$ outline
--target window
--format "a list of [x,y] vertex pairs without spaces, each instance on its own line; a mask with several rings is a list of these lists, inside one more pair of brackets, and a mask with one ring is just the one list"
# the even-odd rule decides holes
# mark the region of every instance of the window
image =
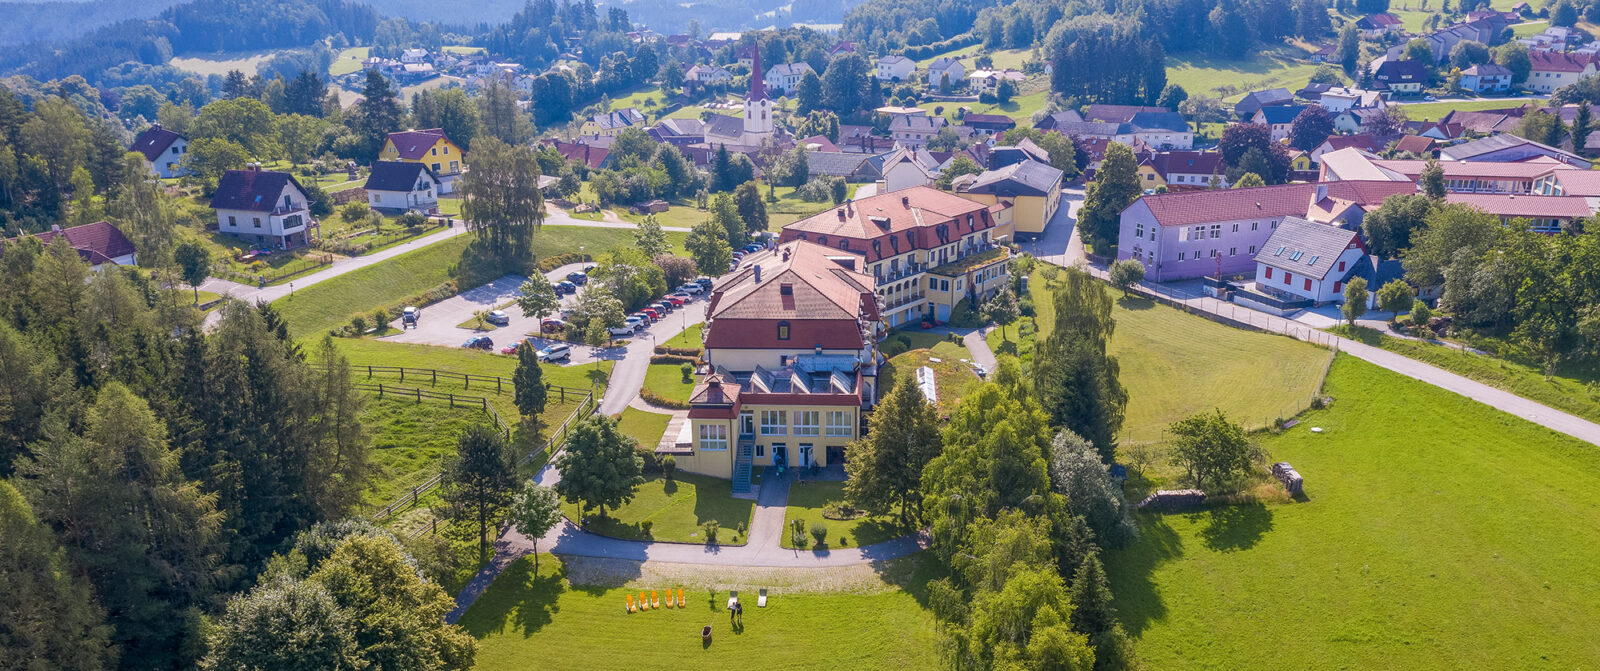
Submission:
[[261,227],[261,219],[258,217],[253,217],[253,225],[256,229]]
[[816,411],[796,411],[794,417],[794,435],[801,436],[816,436],[820,435],[820,412]]
[[1287,285],[1291,284],[1293,276],[1291,272],[1285,272],[1283,280],[1283,284]]
[[1186,253],[1180,251],[1178,255],[1178,260],[1181,261],[1185,260],[1186,256]]
[[716,424],[703,424],[699,426],[699,449],[703,451],[726,451],[728,447],[727,425],[718,423]]
[[762,410],[760,418],[760,427],[762,435],[787,435],[787,415],[786,411],[780,410]]
[[790,325],[788,321],[778,322],[777,334],[778,340],[790,340]]
[[1237,254],[1237,248],[1235,247],[1230,247],[1229,250],[1229,256],[1233,256]]
[[1338,293],[1342,291],[1342,282],[1336,281],[1333,288],[1335,293]]
[[1221,224],[1213,224],[1210,229],[1210,237],[1214,239],[1220,237],[1221,233]]
[[228,223],[230,227],[238,228],[237,227],[236,217],[231,214],[228,218]]
[[1311,280],[1308,278],[1303,280],[1303,289],[1307,291],[1311,291]]
[[1218,250],[1213,248],[1210,252],[1209,256],[1212,258],[1216,258],[1218,255]]
[[1251,230],[1253,231],[1258,230],[1258,223],[1260,222],[1251,222]]
[[1273,276],[1273,268],[1269,267],[1265,267],[1265,277],[1270,280]]
[[829,411],[827,414],[826,435],[833,437],[849,437],[853,435],[853,414],[849,411]]
[[439,152],[437,147],[430,149],[431,155],[437,156]]
[[755,457],[760,458],[765,457],[765,446],[758,443],[755,447]]
[[1136,223],[1135,228],[1135,238],[1144,238],[1144,227],[1142,223]]
[[1344,261],[1340,261],[1338,266],[1338,270],[1342,272],[1346,270],[1346,262]]
[[372,202],[375,203],[381,202],[381,194],[376,192],[372,192]]
[[1249,246],[1248,251],[1249,254],[1254,255],[1256,252],[1256,247],[1252,245],[1253,246]]
[[1231,232],[1239,232],[1239,224],[1235,223],[1236,224],[1232,224],[1232,228]]

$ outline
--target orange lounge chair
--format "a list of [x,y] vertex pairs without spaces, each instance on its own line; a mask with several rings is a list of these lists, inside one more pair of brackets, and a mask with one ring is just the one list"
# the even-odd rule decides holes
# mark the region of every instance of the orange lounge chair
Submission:
[[660,599],[656,591],[651,591],[651,607],[654,609],[660,609]]
[[640,610],[649,610],[649,602],[645,597],[643,593],[639,594]]
[[666,590],[666,594],[664,602],[664,606],[667,608],[673,608],[675,607],[673,591],[669,589],[670,590]]
[[684,598],[683,589],[679,588],[677,593],[678,597],[678,601],[681,607],[686,606],[686,602]]
[[631,613],[636,612],[636,607],[633,600],[633,596],[630,592],[630,594],[626,595],[626,612]]

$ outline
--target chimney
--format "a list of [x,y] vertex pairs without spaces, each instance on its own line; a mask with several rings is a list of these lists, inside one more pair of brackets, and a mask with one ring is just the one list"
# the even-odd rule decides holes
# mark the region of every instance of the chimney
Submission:
[[59,224],[52,224],[51,228],[52,232],[57,232],[58,234],[61,230],[61,228]]
[[909,209],[909,196],[902,196],[901,201],[904,208]]
[[754,282],[758,284],[761,280],[761,269],[760,265],[754,265]]
[[786,262],[789,260],[791,253],[791,248],[785,248],[782,252],[782,261]]

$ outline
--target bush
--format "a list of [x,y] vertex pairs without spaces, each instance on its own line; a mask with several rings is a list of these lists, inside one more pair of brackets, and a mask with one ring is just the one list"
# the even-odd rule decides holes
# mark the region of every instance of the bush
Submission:
[[390,314],[388,310],[381,307],[374,311],[373,320],[375,327],[380,331],[386,328],[390,318]]
[[353,225],[367,218],[370,212],[370,208],[366,202],[362,201],[352,201],[340,207],[340,214],[346,223]]
[[651,357],[650,363],[655,364],[674,364],[693,365],[698,364],[698,358],[693,356],[687,356],[671,354],[658,354]]
[[680,365],[681,381],[686,384],[692,382],[695,369],[693,364],[685,362]]
[[357,337],[365,333],[367,328],[367,323],[365,315],[357,315],[352,317],[350,323],[352,330]]
[[649,404],[662,408],[673,409],[690,409],[689,403],[666,398],[659,395],[648,389],[641,389],[640,394],[641,398]]
[[721,524],[716,520],[709,520],[702,525],[702,529],[707,543],[716,543]]
[[881,345],[880,350],[881,354],[886,358],[893,358],[908,351],[909,348],[903,343],[897,340],[891,340]]
[[674,455],[665,455],[661,460],[660,464],[662,472],[667,480],[672,480],[675,473],[676,465],[676,461]]
[[658,345],[654,349],[654,354],[668,354],[685,357],[692,357],[696,359],[702,354],[703,348],[689,348],[671,347]]
[[791,542],[797,548],[805,549],[809,544],[806,531],[807,527],[806,520],[800,519],[792,521],[791,536]]
[[963,298],[952,309],[948,325],[959,328],[976,328],[982,325],[982,321],[980,317],[974,310],[969,299]]
[[643,460],[641,472],[647,475],[662,472],[662,466],[661,462],[654,453],[654,445],[647,446],[643,445],[637,445],[635,451]]
[[815,539],[818,546],[825,545],[828,532],[828,527],[825,522],[820,521],[810,525],[810,535]]
[[538,259],[536,263],[539,271],[544,272],[549,272],[564,265],[581,262],[584,259],[583,254],[577,253],[565,253]]
[[653,522],[649,520],[644,520],[639,523],[640,530],[644,536],[649,537],[650,538],[653,526]]

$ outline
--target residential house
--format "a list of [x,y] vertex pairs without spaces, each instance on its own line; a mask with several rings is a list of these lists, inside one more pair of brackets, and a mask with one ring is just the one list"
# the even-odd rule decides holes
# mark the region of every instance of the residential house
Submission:
[[707,302],[702,354],[709,369],[692,390],[685,432],[675,443],[657,448],[658,454],[674,456],[678,469],[731,480],[734,493],[750,492],[752,467],[821,467],[843,463],[845,447],[862,434],[861,413],[876,404],[878,369],[884,362],[875,345],[882,328],[876,279],[859,266],[860,256],[837,252],[821,244],[789,238],[772,249],[749,254],[737,271],[718,279]]
[[825,175],[842,178],[850,182],[869,182],[879,180],[882,176],[875,166],[869,163],[870,156],[865,153],[833,151],[809,151],[806,156],[810,175]]
[[990,114],[968,113],[961,120],[961,125],[973,129],[975,135],[991,136],[999,134],[1016,127],[1015,121],[1008,116],[999,114]]
[[1173,112],[1143,112],[1135,115],[1132,121],[1119,123],[1090,121],[1056,123],[1053,131],[1084,140],[1105,140],[1131,145],[1137,142],[1163,149],[1188,149],[1193,147],[1193,133],[1181,115]]
[[1388,113],[1385,108],[1352,108],[1333,114],[1333,123],[1336,132],[1347,134],[1366,133],[1373,121],[1381,117],[1386,117]]
[[1043,131],[1058,130],[1058,127],[1065,124],[1071,124],[1080,123],[1086,120],[1076,111],[1072,110],[1065,110],[1048,114],[1042,117],[1039,121],[1035,122],[1034,127]]
[[1086,110],[1083,116],[1083,120],[1096,122],[1115,123],[1119,124],[1132,122],[1137,115],[1148,113],[1167,113],[1172,111],[1164,107],[1108,104],[1091,104]]
[[1323,93],[1335,87],[1333,84],[1322,82],[1312,82],[1303,87],[1295,91],[1295,98],[1313,102],[1319,102]]
[[188,174],[184,158],[187,154],[188,139],[182,135],[164,128],[158,123],[150,126],[136,137],[130,149],[143,155],[146,163],[152,174],[160,178],[174,178],[184,176]]
[[996,95],[998,91],[999,85],[1002,81],[1011,81],[1014,85],[1019,87],[1025,81],[1026,77],[1020,70],[1009,69],[976,69],[966,77],[969,90],[979,94]]
[[803,61],[792,63],[774,65],[765,72],[763,79],[767,89],[776,91],[778,95],[792,95],[797,91],[800,81],[806,74],[815,72],[811,66]]
[[679,119],[673,118],[662,118],[647,131],[656,141],[674,145],[681,148],[698,143],[703,142],[705,137],[705,123],[696,118]]
[[829,49],[828,55],[829,59],[842,54],[857,52],[857,45],[854,41],[842,40]]
[[[1441,161],[1437,163],[1443,171],[1447,191],[1459,193],[1489,193],[1522,194],[1535,193],[1535,187],[1542,179],[1562,171],[1577,171],[1582,169],[1552,158],[1541,156],[1512,162],[1466,161]],[[1320,180],[1324,182],[1353,181],[1386,181],[1416,183],[1428,162],[1422,159],[1381,159],[1352,147],[1324,154],[1322,158]]]
[[428,166],[422,163],[379,161],[374,163],[368,179],[364,186],[369,206],[375,210],[391,213],[414,211],[429,213],[437,212],[437,198],[439,181]]
[[1428,79],[1427,67],[1421,62],[1410,60],[1388,60],[1378,67],[1374,77],[1377,89],[1389,91],[1396,95],[1416,95],[1420,94]]
[[920,116],[896,116],[891,119],[889,126],[890,136],[896,143],[907,146],[923,146],[941,130],[950,125],[944,117],[936,116],[918,115]]
[[1263,107],[1294,105],[1295,97],[1285,88],[1280,87],[1261,91],[1254,91],[1246,94],[1234,107],[1235,116],[1241,120],[1248,120],[1254,118]]
[[1252,118],[1250,122],[1257,125],[1263,125],[1269,127],[1271,140],[1276,141],[1286,139],[1289,135],[1290,129],[1294,119],[1308,106],[1296,105],[1281,105],[1260,108]]
[[815,135],[797,140],[795,145],[805,147],[808,152],[815,152],[819,151],[828,152],[838,152],[842,151],[833,142],[833,141],[824,135]]
[[389,133],[377,161],[396,161],[420,163],[427,165],[438,180],[440,194],[454,193],[455,183],[463,172],[466,164],[466,154],[439,128]]
[[1391,33],[1400,33],[1404,32],[1403,22],[1397,16],[1387,13],[1366,15],[1355,22],[1362,38],[1370,40],[1380,40],[1385,35]]
[[1046,163],[1034,161],[1021,161],[996,170],[990,170],[975,176],[967,175],[957,179],[954,188],[957,193],[975,201],[992,205],[1003,205],[1008,207],[1014,232],[1017,236],[1042,234],[1059,209],[1062,194],[1063,172]]
[[696,64],[689,67],[685,72],[684,83],[696,86],[702,86],[712,84],[725,84],[731,82],[732,76],[725,68],[716,65]]
[[1255,290],[1286,302],[1307,302],[1319,305],[1343,301],[1344,285],[1368,253],[1360,233],[1346,228],[1310,221],[1300,217],[1289,216],[1283,218],[1255,257]]
[[266,244],[285,249],[307,244],[306,228],[310,221],[308,197],[305,190],[290,173],[262,170],[259,164],[252,164],[244,170],[231,170],[224,173],[210,202],[217,216],[219,232],[250,242]]
[[880,159],[872,162],[881,177],[878,182],[880,191],[884,193],[933,184],[938,176],[936,171],[938,163],[925,149],[899,146]]
[[1513,76],[1512,72],[1503,66],[1491,63],[1473,65],[1462,71],[1460,86],[1465,90],[1477,93],[1503,93],[1509,91]]
[[1310,54],[1311,63],[1318,64],[1333,62],[1337,57],[1338,53],[1338,45],[1330,43],[1321,46],[1315,51]]
[[592,170],[602,169],[610,165],[608,148],[581,143],[572,143],[551,139],[544,142],[549,145],[554,147],[567,162],[577,161],[585,165]]
[[1381,148],[1372,136],[1363,134],[1356,135],[1331,135],[1321,144],[1311,150],[1308,155],[1314,170],[1315,165],[1319,164],[1322,156],[1329,152],[1351,147],[1374,153],[1378,152]]
[[[31,235],[47,246],[58,237],[62,237],[96,273],[108,266],[137,266],[135,246],[116,225],[105,220],[83,225],[65,228],[53,224],[51,231]],[[4,251],[5,245],[0,245],[0,252]]]
[[1541,93],[1551,93],[1562,87],[1576,82],[1582,78],[1596,74],[1596,62],[1594,56],[1582,56],[1555,52],[1533,51],[1529,55],[1532,66],[1528,77],[1524,84],[1530,91]]
[[780,244],[800,239],[826,246],[836,255],[857,257],[856,268],[873,276],[885,326],[894,327],[928,320],[947,321],[954,306],[965,298],[977,305],[1006,285],[1009,251],[997,243],[1011,238],[1012,228],[995,215],[1003,209],[929,187],[917,187],[845,202],[831,209],[785,226],[780,236]]
[[1398,152],[1410,154],[1420,157],[1437,157],[1438,140],[1420,135],[1403,135],[1393,143],[1393,148]]
[[1162,185],[1170,191],[1206,189],[1215,181],[1222,188],[1229,186],[1219,152],[1211,151],[1192,151],[1180,150],[1149,153],[1141,158],[1139,168],[1140,186],[1149,193]]
[[429,54],[426,49],[416,48],[403,50],[400,60],[402,63],[411,64],[423,63],[429,61]]
[[1495,216],[1507,224],[1515,220],[1527,221],[1530,230],[1547,233],[1559,232],[1575,221],[1587,219],[1600,209],[1600,197],[1572,195],[1560,196],[1555,195],[1450,193],[1445,198],[1447,203],[1466,205]]
[[1322,90],[1315,100],[1331,113],[1337,113],[1352,109],[1382,109],[1388,106],[1381,92],[1347,87],[1329,87]]
[[1019,162],[1031,161],[1049,164],[1050,159],[1047,151],[1028,138],[1023,138],[1015,145],[993,147],[990,151],[987,166],[990,170],[997,170]]
[[916,70],[914,61],[902,55],[887,55],[877,59],[875,67],[876,78],[881,81],[896,83],[909,80]]
[[580,135],[587,136],[614,136],[623,129],[635,127],[642,127],[646,122],[646,117],[635,108],[629,107],[621,109],[596,114],[586,119],[580,128]]
[[991,150],[990,145],[984,142],[975,142],[964,149],[952,151],[931,151],[927,152],[938,162],[935,172],[942,174],[958,158],[966,158],[981,167],[989,165]]
[[1501,134],[1443,148],[1440,152],[1440,159],[1450,161],[1508,162],[1521,161],[1534,157],[1548,157],[1575,167],[1587,169],[1591,166],[1589,160],[1568,151],[1509,134]]
[[965,80],[965,68],[959,59],[942,57],[935,60],[930,64],[927,84],[930,90],[941,91],[947,87],[952,90],[960,87]]

